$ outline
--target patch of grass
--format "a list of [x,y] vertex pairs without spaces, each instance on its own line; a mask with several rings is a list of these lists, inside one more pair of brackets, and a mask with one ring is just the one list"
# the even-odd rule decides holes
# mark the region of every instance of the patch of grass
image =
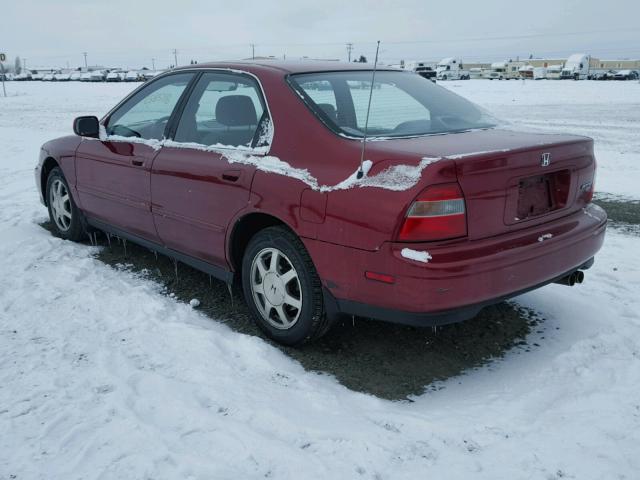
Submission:
[[640,201],[636,200],[631,200],[604,194],[597,194],[593,202],[603,208],[607,213],[610,221],[615,224],[640,225]]

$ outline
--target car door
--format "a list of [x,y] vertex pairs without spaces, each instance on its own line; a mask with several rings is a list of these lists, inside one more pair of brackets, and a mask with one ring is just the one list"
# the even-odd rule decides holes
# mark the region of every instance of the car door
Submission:
[[152,210],[156,228],[163,243],[168,247],[221,267],[227,268],[225,250],[225,233],[233,217],[248,204],[251,184],[256,168],[252,164],[229,159],[258,159],[259,134],[270,121],[259,86],[254,78],[246,74],[214,72],[208,71],[198,79],[187,102],[183,103],[182,111],[171,135],[173,139],[165,145],[154,161],[151,177]]
[[83,139],[76,153],[76,177],[79,202],[86,215],[124,230],[130,233],[153,241],[158,239],[151,212],[150,172],[154,159],[159,153],[169,119],[194,74],[185,72],[165,76],[146,85],[113,110],[103,121],[104,129],[100,139]]

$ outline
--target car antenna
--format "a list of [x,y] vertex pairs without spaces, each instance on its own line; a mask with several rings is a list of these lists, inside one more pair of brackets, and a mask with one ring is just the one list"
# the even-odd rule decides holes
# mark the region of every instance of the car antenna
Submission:
[[374,65],[371,82],[367,109],[365,122],[364,133],[362,143],[360,163],[360,167],[357,174],[357,179],[361,179],[364,175],[363,165],[367,138],[369,116],[374,85],[377,66],[380,42],[378,39],[376,50]]

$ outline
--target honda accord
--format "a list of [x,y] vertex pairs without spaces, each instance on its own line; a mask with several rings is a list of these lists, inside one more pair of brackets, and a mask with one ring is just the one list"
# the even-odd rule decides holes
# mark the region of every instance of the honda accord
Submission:
[[294,346],[320,337],[340,315],[354,315],[414,325],[438,325],[470,319],[485,306],[553,282],[579,284],[604,240],[607,214],[592,202],[596,166],[592,139],[578,136],[519,132],[503,128],[480,107],[412,72],[380,67],[375,73],[366,64],[254,61],[203,64],[170,70],[141,86],[102,117],[80,117],[74,120],[74,134],[44,143],[35,175],[41,196],[59,237],[76,241],[97,229],[141,244],[204,271],[228,283],[239,282],[254,320],[271,339]]

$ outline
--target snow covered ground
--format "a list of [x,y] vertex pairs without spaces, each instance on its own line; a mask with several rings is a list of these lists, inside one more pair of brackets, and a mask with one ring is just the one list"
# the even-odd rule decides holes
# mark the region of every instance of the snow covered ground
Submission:
[[[33,83],[8,83],[9,98],[0,100],[0,254],[3,260],[0,276],[0,479],[186,478],[190,479],[311,478],[583,479],[638,478],[640,461],[640,238],[612,230],[583,287],[569,288],[553,285],[520,297],[518,303],[538,311],[545,320],[544,338],[534,333],[528,341],[541,345],[525,354],[508,353],[504,359],[444,382],[441,389],[413,398],[413,402],[391,402],[345,389],[333,377],[305,371],[302,366],[258,337],[242,335],[161,293],[158,285],[126,271],[115,270],[93,258],[95,248],[59,240],[37,225],[47,217],[34,189],[33,170],[41,142],[70,132],[73,116],[103,113],[134,86],[130,84]],[[445,84],[517,125],[550,128],[595,136],[599,163],[598,190],[637,199],[640,155],[640,84],[629,82],[510,82],[468,81]]]

